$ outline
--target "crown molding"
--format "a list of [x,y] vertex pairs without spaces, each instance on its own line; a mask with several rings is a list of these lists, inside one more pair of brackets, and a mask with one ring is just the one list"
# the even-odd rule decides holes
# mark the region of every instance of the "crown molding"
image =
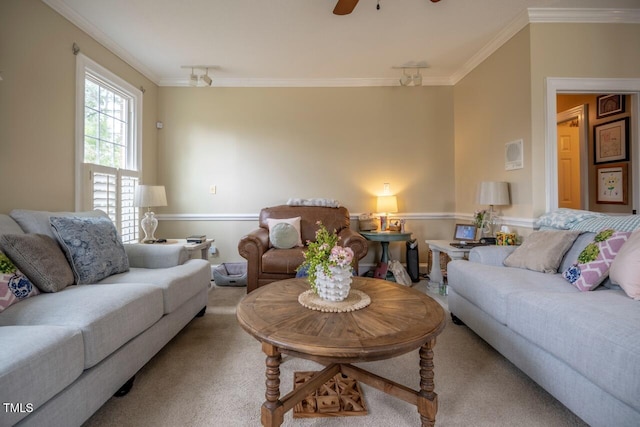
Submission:
[[[457,83],[527,25],[533,23],[628,23],[635,24],[640,23],[640,9],[602,8],[530,8],[520,13],[458,70],[447,77],[423,77],[423,86],[451,86]],[[189,87],[188,80],[184,78],[160,78],[124,48],[110,38],[106,34],[73,10],[62,0],[41,0],[47,5],[75,25],[154,83],[161,86]],[[213,87],[367,87],[400,86],[398,79],[394,78],[344,78],[312,79],[300,78],[288,79],[248,78],[244,79],[228,78],[217,78],[213,76]]]
[[160,79],[147,67],[124,48],[118,44],[98,28],[72,9],[62,0],[41,0],[46,4],[69,21],[87,34],[114,54],[154,83],[157,85]]
[[[213,82],[211,87],[378,87],[401,86],[398,78],[344,78],[322,79],[276,79],[254,78],[241,79],[233,78],[219,78],[214,75],[211,75]],[[187,78],[170,78],[168,79],[160,79],[159,86],[187,87],[190,85]],[[422,86],[435,86],[452,85],[450,78],[431,78],[423,76]]]
[[574,9],[576,8],[530,8],[528,11],[529,23],[626,23],[635,24],[640,23],[640,9],[588,8]]

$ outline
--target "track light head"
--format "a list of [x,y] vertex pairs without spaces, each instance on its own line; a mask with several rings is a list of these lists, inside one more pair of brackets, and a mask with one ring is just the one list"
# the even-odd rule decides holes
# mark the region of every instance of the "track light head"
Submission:
[[212,80],[208,75],[208,68],[205,69],[205,74],[204,74],[200,77],[202,82],[207,86],[211,86],[212,82]]

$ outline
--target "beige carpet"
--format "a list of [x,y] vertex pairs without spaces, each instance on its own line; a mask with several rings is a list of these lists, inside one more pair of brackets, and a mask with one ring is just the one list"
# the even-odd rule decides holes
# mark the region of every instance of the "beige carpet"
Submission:
[[[139,372],[132,391],[123,398],[112,398],[86,423],[85,427],[120,426],[260,426],[260,407],[264,399],[264,357],[258,342],[238,327],[235,316],[235,306],[245,293],[245,288],[213,287],[206,315],[193,321]],[[523,374],[466,327],[453,325],[450,320],[438,340],[435,349],[435,373],[436,391],[439,395],[437,426],[585,426],[583,422]],[[369,416],[305,419],[293,419],[291,411],[285,415],[285,426],[418,426],[419,418],[415,407],[362,384],[365,401],[369,410]],[[391,360],[362,364],[372,371],[415,389],[419,388],[418,355],[417,351]],[[316,363],[285,356],[281,369],[281,393],[286,395],[292,388],[293,372],[321,368]],[[415,288],[429,292],[426,282],[422,281]]]

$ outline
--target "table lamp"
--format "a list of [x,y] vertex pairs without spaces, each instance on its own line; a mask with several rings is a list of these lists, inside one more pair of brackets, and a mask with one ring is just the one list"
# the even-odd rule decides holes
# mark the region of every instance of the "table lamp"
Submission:
[[386,231],[388,226],[388,214],[398,212],[397,199],[396,195],[385,195],[377,197],[377,212],[381,213],[380,220],[381,218],[381,231]]
[[495,218],[494,207],[496,205],[510,205],[510,200],[508,186],[507,182],[484,181],[480,183],[478,187],[477,198],[477,203],[483,205],[489,205],[490,207],[488,217],[485,222],[489,227],[489,232],[490,236],[494,236],[493,227],[493,223]]
[[167,200],[164,186],[138,185],[135,190],[134,199],[134,205],[137,207],[146,207],[147,211],[141,221],[141,227],[145,234],[143,241],[143,243],[153,243],[156,239],[154,235],[158,225],[158,221],[151,210],[151,207],[167,206]]

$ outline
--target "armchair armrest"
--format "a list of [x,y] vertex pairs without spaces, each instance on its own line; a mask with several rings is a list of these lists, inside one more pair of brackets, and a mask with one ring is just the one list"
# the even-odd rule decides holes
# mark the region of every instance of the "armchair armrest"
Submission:
[[189,255],[183,245],[177,245],[133,244],[126,244],[124,245],[129,261],[130,267],[139,268],[151,268],[151,269],[172,267],[183,264],[189,259]]
[[242,237],[238,244],[238,251],[241,256],[247,260],[247,293],[258,288],[258,278],[262,270],[262,256],[269,248],[269,231],[263,228],[259,228]]
[[503,262],[509,254],[510,255],[518,246],[498,246],[493,245],[489,246],[479,246],[472,249],[469,254],[469,261],[488,265],[499,266],[503,266]]
[[356,232],[349,228],[345,228],[338,233],[340,240],[342,246],[351,248],[354,253],[353,267],[357,270],[358,266],[358,261],[366,255],[368,251],[368,247],[367,240],[360,234]]

